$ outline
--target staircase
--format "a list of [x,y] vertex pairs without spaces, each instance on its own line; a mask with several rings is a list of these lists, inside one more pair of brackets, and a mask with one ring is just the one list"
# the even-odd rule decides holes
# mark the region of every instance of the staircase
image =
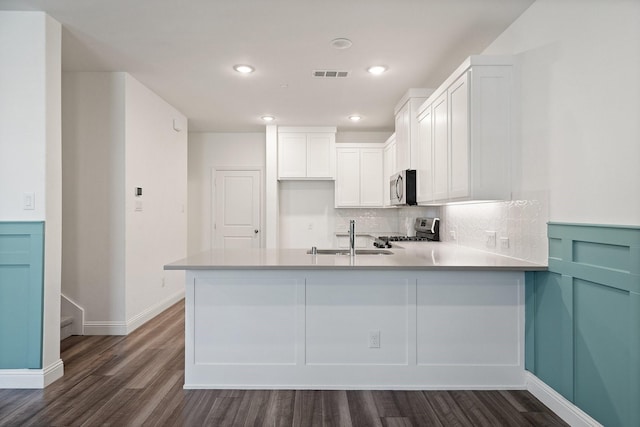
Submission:
[[60,328],[60,339],[61,341],[73,335],[73,324],[74,320],[73,317],[69,316],[63,316],[61,317]]
[[84,335],[84,309],[75,302],[61,293],[61,309],[60,332],[60,339],[63,340],[73,335]]

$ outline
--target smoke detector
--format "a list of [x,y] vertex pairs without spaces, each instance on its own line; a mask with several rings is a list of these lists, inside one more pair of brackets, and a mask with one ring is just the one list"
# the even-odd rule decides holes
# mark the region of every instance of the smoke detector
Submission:
[[337,39],[333,39],[330,43],[330,46],[336,49],[342,50],[343,49],[347,49],[351,47],[352,45],[352,41],[346,38],[335,38]]

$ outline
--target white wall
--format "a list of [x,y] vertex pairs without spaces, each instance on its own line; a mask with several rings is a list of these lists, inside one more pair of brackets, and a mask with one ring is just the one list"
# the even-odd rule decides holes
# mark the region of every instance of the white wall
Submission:
[[[186,117],[126,73],[63,73],[63,142],[64,190],[63,293],[84,308],[87,333],[127,333],[151,317],[164,305],[176,299],[183,291],[184,277],[182,272],[164,272],[163,265],[186,256],[187,212],[187,140]],[[134,187],[143,187],[143,197],[135,198]],[[183,129],[180,133],[173,129],[174,118]],[[142,211],[136,211],[136,201],[142,202]]]
[[521,67],[521,78],[523,162],[521,192],[549,190],[550,221],[640,225],[640,78],[640,2],[626,0],[538,0],[484,51],[488,54],[517,54]]
[[[278,243],[280,248],[310,248],[314,246],[321,248],[330,248],[335,247],[334,236],[336,224],[334,202],[334,181],[279,181],[279,234]],[[347,226],[343,231],[348,230]]]
[[[62,374],[59,347],[59,312],[61,237],[61,108],[60,104],[61,42],[61,25],[42,12],[2,12],[0,17],[0,221],[45,221],[45,249],[43,321],[43,368],[55,368],[55,376]],[[26,192],[35,192],[35,210],[22,210],[22,195]],[[47,375],[45,382],[56,379]]]
[[125,138],[125,105],[124,101],[125,85],[125,73],[78,73],[64,72],[63,77],[63,233],[62,292],[85,308],[85,321],[125,321],[125,315],[125,184],[124,152]]
[[[0,124],[0,194],[0,219],[4,221],[15,220],[45,220],[46,168],[46,133],[47,119],[46,115],[47,51],[45,32],[45,15],[41,13],[15,12],[0,12]],[[35,192],[35,210],[22,210],[22,196],[23,192]]]
[[212,231],[211,227],[212,211],[212,171],[216,169],[265,169],[265,133],[190,133],[188,145],[188,198],[189,202],[188,241],[188,253],[193,254],[210,249],[212,245]]
[[[126,317],[128,321],[184,290],[184,272],[163,271],[163,265],[185,257],[187,253],[187,118],[128,74],[125,77],[126,96],[125,101],[125,206],[126,242],[125,247]],[[134,194],[134,187],[142,187],[143,195],[137,199]],[[135,201],[143,202],[143,211],[135,211]],[[173,127],[174,119],[178,121],[182,130],[178,133]]]

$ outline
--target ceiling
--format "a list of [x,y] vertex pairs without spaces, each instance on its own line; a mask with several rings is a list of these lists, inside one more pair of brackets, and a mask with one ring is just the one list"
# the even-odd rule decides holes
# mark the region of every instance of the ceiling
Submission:
[[[393,131],[393,109],[400,97],[411,87],[437,87],[468,55],[480,53],[532,4],[531,0],[119,0],[0,0],[0,10],[44,10],[63,25],[63,71],[126,71],[188,117],[190,131],[213,132],[240,132],[265,130],[260,116],[268,114],[276,117],[275,124],[289,126],[337,126],[340,131]],[[311,72],[318,69],[347,70],[351,74],[345,78],[314,78]],[[339,50],[330,46],[331,39],[346,37],[354,43],[350,49]],[[231,68],[237,64],[250,64],[257,70],[249,75],[240,75]],[[367,66],[385,64],[389,70],[379,77],[366,72]],[[362,115],[362,121],[354,124],[347,119],[352,114]]]

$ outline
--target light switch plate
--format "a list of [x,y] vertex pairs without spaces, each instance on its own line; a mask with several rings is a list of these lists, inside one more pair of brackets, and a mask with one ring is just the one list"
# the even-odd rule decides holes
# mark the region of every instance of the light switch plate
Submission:
[[23,210],[34,210],[35,208],[35,193],[33,192],[26,192],[24,193],[23,194]]

